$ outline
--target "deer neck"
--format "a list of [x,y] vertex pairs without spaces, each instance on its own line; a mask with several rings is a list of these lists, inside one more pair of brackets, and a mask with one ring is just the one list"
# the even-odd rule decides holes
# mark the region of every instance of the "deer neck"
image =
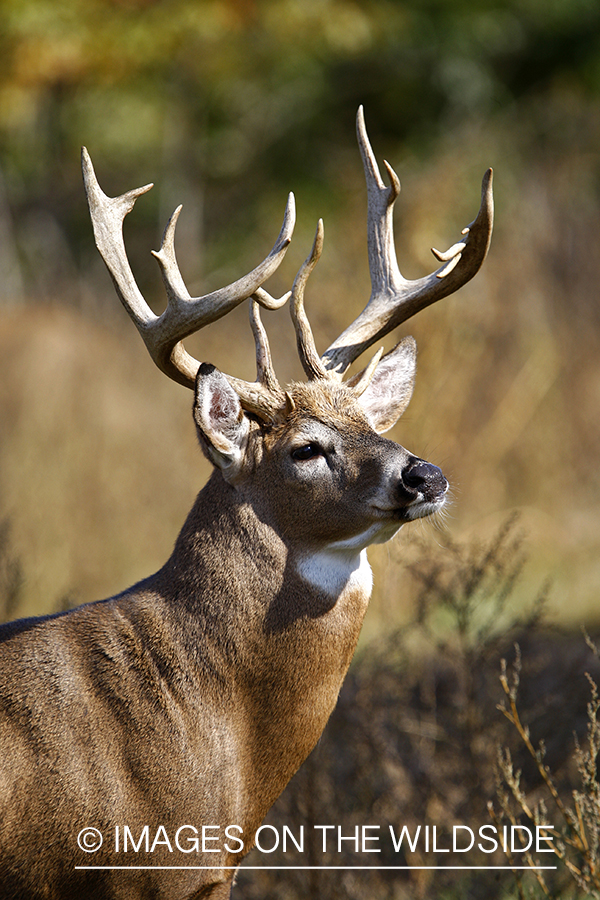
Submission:
[[291,536],[280,535],[266,515],[224,480],[220,472],[216,470],[200,493],[179,536],[173,554],[166,567],[170,582],[177,582],[179,598],[184,593],[194,600],[199,592],[203,598],[207,594],[205,578],[209,578],[214,591],[222,591],[224,597],[235,598],[247,609],[251,607],[267,611],[285,600],[297,617],[319,605],[325,612],[333,608],[346,594],[359,592],[368,602],[372,587],[371,570],[361,541],[339,542],[320,547],[298,545]]
[[[204,654],[218,670],[236,716],[243,709],[244,723],[237,728],[252,751],[244,756],[247,789],[262,797],[265,811],[316,743],[333,708],[357,642],[370,594],[371,578],[365,551],[342,549],[304,551],[285,541],[216,471],[200,493],[177,542],[172,558],[159,575],[163,597],[168,589],[177,609],[186,609],[186,635],[191,647],[197,636],[198,646],[192,651],[201,661]],[[218,701],[226,717],[228,704],[221,695]]]

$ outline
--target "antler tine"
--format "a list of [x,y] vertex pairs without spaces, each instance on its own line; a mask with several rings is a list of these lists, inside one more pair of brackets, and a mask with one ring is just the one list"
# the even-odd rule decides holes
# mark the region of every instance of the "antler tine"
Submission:
[[369,385],[379,363],[384,354],[384,349],[382,346],[372,358],[366,368],[358,374],[355,381],[351,379],[347,383],[352,389],[355,395],[359,398],[364,393]]
[[299,269],[293,285],[291,294],[290,311],[296,334],[299,357],[307,377],[311,380],[316,380],[330,378],[331,374],[327,372],[317,352],[311,327],[305,312],[304,303],[304,290],[308,279],[322,253],[324,234],[323,220],[319,219],[311,253]]
[[462,233],[464,238],[444,253],[434,250],[434,255],[445,264],[432,274],[416,280],[406,280],[401,274],[397,263],[393,235],[393,207],[400,190],[399,180],[390,165],[384,162],[391,183],[388,188],[384,184],[366,132],[362,105],[357,113],[357,134],[364,167],[368,197],[368,220],[367,227],[369,264],[372,286],[371,296],[365,308],[348,328],[330,345],[321,358],[325,368],[341,377],[352,363],[366,349],[422,309],[455,291],[472,278],[480,268],[487,254],[491,238],[493,222],[492,169],[486,172],[483,179],[481,205],[477,217]]
[[[250,321],[256,348],[257,381],[253,383],[246,382],[228,375],[226,376],[232,387],[236,390],[243,408],[264,420],[270,420],[285,403],[285,394],[279,383],[274,370],[268,338],[260,317],[260,308],[254,294],[250,304]],[[289,291],[285,296],[286,301],[290,295]]]
[[109,198],[99,186],[87,149],[82,147],[82,168],[85,188],[93,226],[96,245],[108,268],[118,295],[139,330],[158,318],[148,306],[137,285],[127,259],[122,232],[122,224],[125,217],[133,208],[137,198],[154,187],[151,183],[115,198]]
[[[268,338],[260,316],[260,308],[256,300],[252,299],[250,305],[250,322],[255,342],[256,352],[257,380],[273,393],[283,394],[274,370]],[[289,298],[289,291],[285,296]]]
[[124,218],[131,211],[137,197],[151,188],[151,184],[115,198],[108,197],[99,186],[88,152],[82,148],[82,165],[85,187],[97,246],[114,281],[118,296],[138,329],[152,358],[159,368],[174,380],[193,389],[199,362],[189,355],[181,343],[184,338],[226,314],[238,304],[252,296],[262,305],[271,310],[285,304],[289,294],[278,300],[270,296],[261,286],[279,266],[290,243],[295,221],[295,206],[293,194],[289,194],[282,229],[270,253],[255,269],[232,284],[201,297],[192,298],[186,288],[177,264],[174,247],[174,233],[181,206],[176,210],[167,225],[160,250],[154,253],[161,267],[169,304],[161,316],[156,316],[148,306],[137,286],[126,255],[122,232]]

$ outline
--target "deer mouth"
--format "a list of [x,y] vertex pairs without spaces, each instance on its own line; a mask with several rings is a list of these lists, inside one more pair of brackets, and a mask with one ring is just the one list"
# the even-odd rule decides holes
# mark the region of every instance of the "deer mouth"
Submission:
[[410,505],[400,511],[407,521],[411,521],[420,518],[426,517],[440,511],[444,506],[446,502],[446,494],[449,486],[446,486],[446,489],[433,499],[420,499],[415,501]]
[[448,484],[445,489],[438,492],[435,496],[425,497],[417,497],[405,504],[386,508],[381,506],[376,506],[372,508],[383,517],[390,518],[397,521],[406,522],[429,516],[439,511],[444,507],[447,498]]

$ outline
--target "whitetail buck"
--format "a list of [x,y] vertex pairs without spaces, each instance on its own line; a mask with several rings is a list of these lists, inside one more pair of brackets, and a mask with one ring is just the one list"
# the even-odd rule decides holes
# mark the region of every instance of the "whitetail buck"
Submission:
[[[57,615],[7,624],[2,630],[0,686],[0,895],[6,900],[123,898],[229,898],[234,873],[268,810],[315,745],[331,713],[355,647],[371,591],[366,546],[390,539],[404,523],[433,513],[443,505],[448,483],[440,470],[379,434],[392,426],[410,401],[415,370],[415,343],[409,337],[344,383],[342,376],[363,351],[422,308],[457,289],[477,272],[487,252],[492,228],[491,172],[484,177],[481,208],[473,224],[447,253],[434,253],[443,264],[437,272],[416,281],[405,281],[397,268],[392,233],[392,209],[399,190],[398,178],[386,162],[391,185],[384,186],[359,111],[358,134],[368,187],[368,249],[372,297],[354,323],[319,358],[304,311],[302,293],[323,246],[320,223],[312,252],[294,280],[290,303],[300,358],[308,380],[282,389],[275,375],[258,308],[282,306],[261,287],[281,261],[291,237],[294,213],[291,195],[280,236],[265,262],[235,283],[201,298],[190,298],[177,267],[174,250],[175,212],[157,256],[168,295],[168,308],[157,318],[144,302],[128,264],[122,237],[122,220],[148,186],[111,200],[100,189],[87,153],[83,152],[84,178],[96,240],[120,296],[159,368],[195,392],[193,414],[201,447],[216,468],[193,506],[169,560],[157,573],[119,595]],[[189,357],[180,341],[249,298],[257,358],[258,382],[247,384]],[[94,827],[104,837],[101,849],[91,855],[93,841],[87,830]],[[124,852],[125,825],[138,846]]]

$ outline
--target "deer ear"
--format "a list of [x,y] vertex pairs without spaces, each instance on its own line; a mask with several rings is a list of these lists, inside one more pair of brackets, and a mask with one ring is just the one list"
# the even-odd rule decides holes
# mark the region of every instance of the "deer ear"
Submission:
[[205,454],[213,464],[222,470],[224,475],[229,478],[238,471],[245,453],[249,431],[249,422],[244,413],[238,396],[223,374],[212,365],[204,363],[200,366],[196,379],[194,408],[193,412],[200,444]]
[[406,337],[393,350],[381,359],[369,384],[359,400],[373,428],[379,433],[385,432],[393,426],[407,407],[412,395],[416,371],[416,358],[417,352],[416,343],[412,337]]

